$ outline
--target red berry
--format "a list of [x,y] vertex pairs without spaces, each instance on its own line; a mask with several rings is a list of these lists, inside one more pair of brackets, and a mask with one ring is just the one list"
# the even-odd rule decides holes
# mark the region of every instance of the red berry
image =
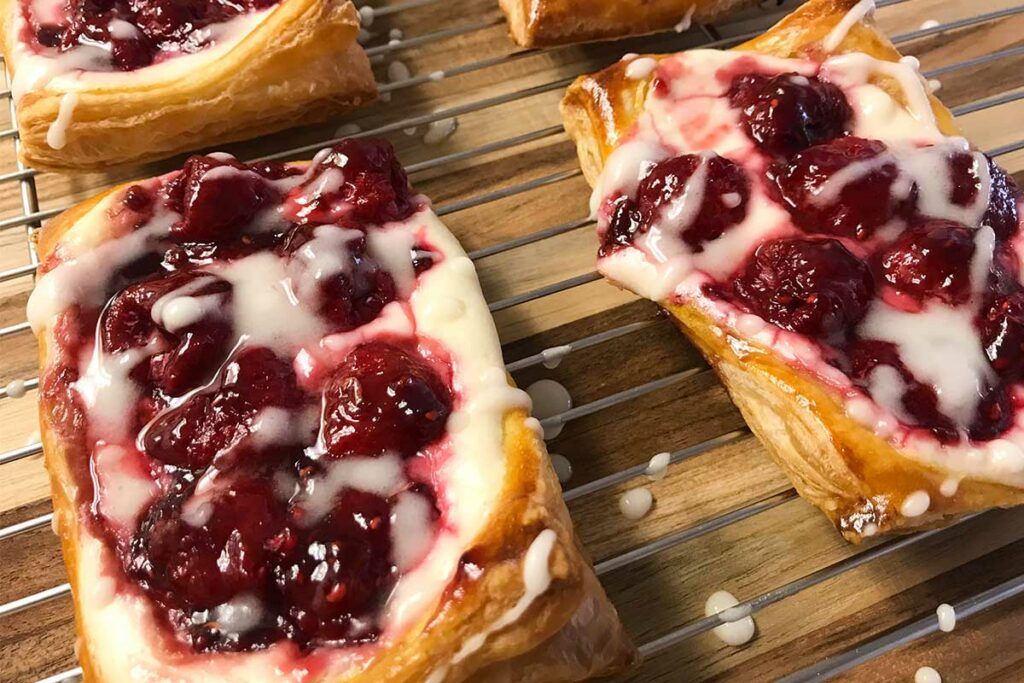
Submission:
[[686,198],[692,202],[695,195],[700,197],[699,209],[686,208],[683,212],[693,217],[682,227],[679,237],[695,252],[702,252],[704,244],[721,236],[726,230],[742,221],[745,216],[750,193],[750,183],[743,169],[728,159],[715,155],[705,158],[699,155],[689,154],[675,157],[659,163],[650,170],[638,186],[636,199],[645,232],[653,224],[661,222],[671,225],[672,217],[668,215],[672,202],[679,200],[687,190],[688,184],[693,186]]
[[[809,233],[825,233],[864,240],[872,237],[877,229],[894,218],[907,214],[913,205],[910,196],[900,196],[894,187],[900,174],[895,160],[880,156],[886,153],[885,145],[880,142],[847,136],[809,149],[794,156],[791,162],[775,168],[772,173],[786,207],[797,225]],[[852,174],[848,168],[857,163]]]
[[842,91],[835,86],[817,78],[788,73],[775,76],[759,75],[744,75],[734,81],[728,93],[733,106],[739,109],[741,124],[751,139],[769,154],[787,157],[814,145],[842,136],[846,133],[852,118],[852,112]]
[[444,380],[418,355],[394,345],[379,341],[365,344],[352,351],[330,377],[324,389],[324,419],[323,432],[328,452],[334,457],[353,455],[375,456],[387,452],[396,452],[403,456],[411,456],[443,435],[446,421],[452,409],[452,396]]
[[949,221],[931,220],[907,230],[881,252],[879,262],[882,279],[902,295],[909,296],[920,305],[927,299],[935,299],[951,305],[961,304],[967,301],[971,293],[971,262],[975,252],[974,231],[960,224]]
[[295,219],[313,223],[331,223],[348,222],[378,224],[406,219],[415,209],[406,174],[397,159],[393,147],[386,140],[365,138],[355,139],[349,138],[338,143],[313,167],[310,179],[291,192]]
[[828,341],[840,340],[863,317],[874,292],[874,283],[868,266],[852,254],[838,240],[787,238],[767,241],[758,247],[745,266],[736,276],[733,286],[736,296],[760,316],[785,329]]

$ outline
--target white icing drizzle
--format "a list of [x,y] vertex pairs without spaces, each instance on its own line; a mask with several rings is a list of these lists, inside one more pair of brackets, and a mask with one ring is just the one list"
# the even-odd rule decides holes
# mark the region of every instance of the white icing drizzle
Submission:
[[503,614],[483,631],[466,639],[462,646],[452,658],[453,664],[457,664],[480,649],[490,635],[518,621],[534,601],[548,589],[552,579],[549,568],[550,556],[557,539],[555,532],[550,529],[545,529],[533,541],[525,554],[522,565],[524,592],[514,606]]
[[555,453],[551,453],[550,458],[553,468],[558,478],[561,483],[566,483],[571,479],[573,470],[571,462],[563,455]]
[[439,144],[453,135],[456,131],[458,127],[458,119],[454,116],[433,121],[429,123],[423,136],[424,144],[433,145]]
[[641,519],[649,513],[654,503],[654,498],[652,493],[646,486],[625,491],[619,498],[619,508],[621,513],[628,519],[634,521]]
[[138,517],[159,493],[158,485],[149,477],[149,472],[132,471],[132,466],[135,455],[130,451],[117,445],[105,445],[96,449],[93,460],[94,477],[101,492],[99,511],[109,522],[120,528],[133,531]]
[[134,404],[138,398],[139,390],[129,376],[138,364],[159,351],[161,347],[159,340],[153,339],[146,346],[109,353],[103,353],[99,331],[97,331],[94,349],[85,371],[72,386],[89,412],[90,423],[94,436],[109,442],[123,442],[126,437],[131,415],[125,408]]
[[24,380],[16,379],[9,382],[4,389],[5,395],[9,398],[15,399],[22,398],[26,393],[27,389]]
[[112,19],[108,25],[108,31],[111,36],[116,39],[129,40],[138,36],[140,32],[137,26],[121,19]]
[[941,23],[934,19],[927,19],[920,24],[919,29],[922,30],[927,30],[939,27]]
[[[532,416],[542,421],[558,416],[571,408],[573,404],[572,397],[566,388],[557,381],[549,379],[541,379],[530,384],[526,389],[532,403]],[[547,440],[557,437],[561,432],[564,425],[560,422],[544,425],[544,435]]]
[[392,543],[392,559],[398,571],[405,573],[415,567],[423,558],[430,549],[434,541],[433,525],[431,519],[432,507],[429,501],[421,495],[410,491],[406,491],[399,494],[391,513],[390,524],[390,531]]
[[860,22],[875,11],[875,0],[861,0],[852,7],[831,30],[822,41],[822,48],[827,52],[832,52],[838,48],[854,25]]
[[948,477],[940,484],[940,493],[947,498],[956,495],[961,480],[956,477]]
[[229,601],[221,604],[208,611],[200,612],[193,616],[193,621],[197,623],[213,623],[220,631],[231,634],[243,634],[260,625],[263,615],[263,606],[257,598],[250,594],[242,594],[236,596]]
[[573,350],[571,345],[562,345],[543,349],[541,352],[543,366],[550,370],[557,368],[565,357]]
[[313,525],[330,511],[337,495],[344,489],[353,489],[385,497],[396,494],[406,481],[401,460],[396,454],[384,454],[377,457],[348,457],[328,462],[324,461],[326,472],[323,476],[312,477],[304,482],[302,489],[293,501],[305,513],[301,518],[302,523]]
[[652,480],[659,480],[665,478],[670,462],[671,454],[667,452],[662,452],[652,456],[645,470],[645,474]]
[[916,683],[941,683],[941,676],[937,670],[929,666],[922,666],[915,672],[914,681]]
[[642,57],[632,60],[627,66],[625,72],[626,77],[630,79],[637,80],[647,78],[654,70],[657,66],[657,60],[650,57]]
[[696,3],[693,3],[686,11],[682,18],[673,28],[677,33],[681,33],[689,29],[692,25],[692,19],[697,7]]
[[78,93],[65,93],[60,100],[57,117],[50,125],[47,131],[46,137],[46,141],[49,147],[56,150],[60,150],[66,145],[67,139],[67,130],[72,121],[74,110],[78,103],[79,97]]
[[942,632],[949,633],[955,629],[956,623],[956,616],[955,609],[947,603],[944,603],[939,605],[936,611],[938,626]]
[[726,623],[719,625],[712,630],[713,634],[725,643],[732,646],[738,646],[747,643],[754,637],[756,630],[756,625],[750,614],[749,609],[737,608],[739,601],[729,592],[721,590],[710,595],[705,604],[705,616],[719,615]]
[[927,512],[931,503],[930,497],[927,491],[921,490],[916,490],[907,495],[903,500],[900,506],[900,513],[905,517],[912,518],[921,516]]
[[366,237],[368,254],[383,266],[391,275],[395,282],[400,297],[407,298],[415,287],[416,283],[416,275],[414,267],[412,253],[416,238],[411,231],[403,229],[380,228],[369,232]]

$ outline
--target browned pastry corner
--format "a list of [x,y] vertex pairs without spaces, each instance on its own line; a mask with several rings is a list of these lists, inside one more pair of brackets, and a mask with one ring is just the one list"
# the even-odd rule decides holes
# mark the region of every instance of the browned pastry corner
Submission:
[[[25,93],[17,103],[17,123],[20,139],[20,160],[40,170],[101,170],[111,166],[158,159],[193,149],[251,138],[302,123],[320,122],[376,99],[376,85],[366,55],[356,41],[360,20],[351,0],[283,0],[270,15],[225,54],[183,75],[171,73],[142,84],[133,84],[129,75],[111,84],[74,85],[78,98],[63,134],[64,144],[55,150],[47,141],[47,133],[58,119],[63,96],[72,90],[50,85]],[[0,34],[9,77],[16,77],[19,62],[15,55],[13,19],[20,0],[2,0],[0,7]]]
[[524,47],[550,46],[638,35],[686,27],[692,22],[708,22],[717,20],[740,8],[753,5],[753,0],[584,0],[580,2],[572,0],[499,0],[508,22],[510,34],[515,42]]
[[[778,465],[788,474],[799,494],[821,509],[848,540],[856,542],[876,533],[943,525],[964,514],[1024,502],[1024,492],[1015,488],[965,477],[954,496],[940,495],[939,488],[948,473],[909,456],[846,415],[838,395],[822,382],[782,360],[778,355],[732,330],[725,330],[695,305],[661,301],[681,329],[709,360],[749,425]],[[626,78],[627,63],[619,62],[599,72],[579,77],[568,89],[560,106],[567,131],[576,143],[581,166],[590,184],[594,185],[609,155],[640,115],[653,78]],[[822,40],[857,3],[853,0],[812,0],[760,36],[734,49],[781,57],[823,57]],[[882,60],[899,61],[900,53],[869,21],[859,20],[832,53],[862,52]],[[915,490],[929,493],[932,506],[921,516],[907,517],[900,512],[900,502]],[[934,97],[929,98],[940,130],[947,135],[958,134],[951,112]],[[875,82],[902,103],[902,89],[886,76],[875,76]]]
[[[538,682],[580,680],[623,670],[636,662],[636,652],[596,577],[575,534],[535,421],[522,408],[511,408],[502,417],[505,475],[486,525],[463,551],[458,569],[435,606],[409,626],[403,634],[351,669],[323,674],[314,672],[301,680],[326,682],[507,681]],[[95,559],[85,559],[96,545],[95,535],[84,517],[83,497],[74,468],[93,457],[81,436],[67,432],[68,406],[52,389],[47,376],[61,353],[52,322],[37,327],[43,383],[40,411],[45,463],[50,477],[57,530],[75,601],[78,652],[86,681],[125,683],[124,679],[105,669],[101,662],[133,655],[109,652],[110,642],[82,594],[90,595]],[[169,634],[146,630],[155,628],[152,619],[131,617],[117,626],[142,635],[148,655],[139,669],[185,681],[241,680],[231,667],[245,663],[246,653],[197,654],[166,645]],[[98,246],[105,242],[104,225],[120,208],[128,183],[70,209],[44,225],[38,245],[44,271],[52,271],[66,255],[69,232]],[[524,612],[515,608],[528,592],[527,577],[538,569],[524,566],[529,550],[543,531],[555,534],[546,564],[550,585],[526,601]],[[449,258],[464,257],[453,237],[439,237]],[[138,587],[122,576],[122,591],[126,596],[139,594]],[[151,657],[169,659],[155,669]],[[508,613],[516,618],[494,627]],[[206,658],[207,664],[191,662],[192,657]]]

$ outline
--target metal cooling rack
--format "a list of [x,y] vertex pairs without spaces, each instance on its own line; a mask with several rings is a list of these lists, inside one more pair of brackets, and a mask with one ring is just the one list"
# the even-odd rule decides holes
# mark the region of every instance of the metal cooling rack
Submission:
[[[893,538],[743,601],[731,614],[748,615],[900,550],[948,532],[948,528]],[[595,564],[599,577],[691,540],[771,510],[797,497],[791,488],[673,532]],[[828,679],[939,630],[936,617],[930,615],[790,674],[784,680],[791,683]],[[18,162],[13,170],[0,175],[0,184],[18,183],[22,212],[0,220],[0,232],[22,228],[26,237],[26,264],[0,271],[0,283],[33,276],[38,260],[32,237],[42,222],[69,207],[40,210],[36,179],[41,173]],[[409,128],[483,110],[568,86],[572,78],[560,79],[454,106],[355,133],[353,137],[384,136]],[[636,399],[711,370],[700,365],[597,399],[541,421],[546,428],[559,425]],[[406,167],[411,175],[562,134],[563,126],[553,125],[479,146],[438,156]],[[374,63],[407,49],[428,47],[450,38],[469,35],[502,23],[498,18],[466,23],[366,48]],[[580,170],[562,171],[435,207],[441,217],[579,176]],[[529,49],[475,61],[381,85],[382,94],[521,60],[540,51]],[[793,6],[762,8],[763,18],[757,30],[737,32],[727,24],[694,26],[690,31],[704,37],[701,47],[727,48],[757,35]],[[962,620],[1024,593],[1024,573],[953,605]],[[891,37],[897,45],[959,29],[1001,20],[1024,12],[1024,4],[912,31]],[[590,225],[590,218],[580,217],[470,252],[470,257],[477,260]],[[695,620],[639,646],[646,659],[724,623],[720,614]],[[509,297],[488,302],[492,311],[504,310],[598,280],[597,272],[589,272]],[[567,354],[631,335],[665,322],[650,320],[617,326],[573,341],[558,350]],[[576,500],[644,475],[647,461],[564,491],[566,501]],[[745,427],[671,452],[671,464],[694,458],[751,435]],[[1024,45],[996,51],[923,72],[928,79],[1024,54]],[[71,592],[68,582],[0,605],[0,618],[33,608]],[[953,107],[954,115],[962,116],[1024,99],[1024,88]],[[0,556],[6,539],[52,524],[52,512],[0,528]],[[378,18],[439,4],[445,0],[411,0],[374,9]],[[299,159],[340,138],[332,138],[270,154],[265,159]],[[42,452],[38,442],[0,453],[0,467]],[[546,357],[539,353],[507,363],[512,373],[544,363]],[[40,683],[71,681],[81,677],[81,667],[40,678]],[[1024,149],[1023,138],[987,151],[994,158]],[[27,320],[0,328],[0,340],[30,331]],[[10,139],[16,151],[19,144],[17,129],[0,130],[0,140]],[[2,90],[0,99],[7,99],[14,120],[10,90]],[[26,390],[37,387],[37,378],[24,379]],[[880,0],[880,8],[910,0]],[[8,399],[6,388],[0,388],[0,400]]]

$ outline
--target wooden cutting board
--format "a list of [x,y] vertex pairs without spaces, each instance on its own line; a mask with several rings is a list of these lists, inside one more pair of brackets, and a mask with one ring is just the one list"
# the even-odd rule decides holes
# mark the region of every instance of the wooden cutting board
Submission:
[[[860,552],[879,556],[775,603],[755,615],[758,636],[745,647],[728,647],[710,633],[698,634],[648,657],[642,667],[623,681],[772,680],[859,645],[1009,579],[1024,571],[1024,511],[992,512],[892,552],[844,544],[825,519],[793,494],[786,478],[771,464],[700,357],[651,306],[592,277],[596,242],[587,217],[588,188],[578,171],[573,147],[561,131],[556,104],[569,78],[602,67],[628,51],[668,51],[760,31],[785,11],[772,3],[730,22],[677,34],[541,51],[519,51],[506,39],[504,23],[492,0],[421,0],[387,5],[369,28],[382,80],[392,59],[404,61],[415,77],[445,69],[445,79],[389,85],[391,99],[329,125],[300,129],[227,149],[245,159],[329,140],[344,123],[368,130],[385,125],[419,189],[427,193],[476,261],[487,298],[492,303],[509,361],[635,323],[622,334],[570,354],[553,370],[539,365],[514,373],[521,386],[546,377],[564,384],[577,406],[614,404],[569,422],[549,447],[573,463],[570,490],[645,462],[657,452],[693,448],[661,481],[629,477],[589,494],[573,490],[569,509],[612,598],[638,643],[645,644],[701,618],[707,595],[723,588],[746,600],[829,568],[846,568]],[[1024,88],[1024,8],[1003,0],[907,0],[880,8],[878,23],[943,84],[939,94],[949,106],[965,109],[959,123],[978,148],[990,150],[1024,141],[1024,100],[977,105]],[[910,680],[919,666],[932,665],[948,680],[1021,680],[1024,599],[1011,599],[959,624],[953,633],[933,635],[848,671],[849,680]],[[70,599],[65,595],[0,619],[0,682],[34,681],[75,667]],[[57,542],[47,525],[0,541],[0,605],[65,583]],[[51,509],[40,455],[0,465],[0,528],[45,514]],[[64,207],[122,179],[170,169],[181,160],[110,174],[40,175],[34,179],[42,210]],[[0,273],[30,264],[23,220],[22,183],[0,179],[0,237]],[[0,453],[38,440],[34,390],[21,399],[0,398]],[[0,384],[36,376],[36,345],[29,332],[0,331]],[[0,329],[22,323],[31,276],[0,277]],[[657,503],[648,517],[632,522],[619,513],[617,498],[624,490],[649,485]],[[439,144],[424,144],[425,126],[404,123],[455,108],[457,131]],[[12,138],[0,139],[0,174],[15,172]],[[1022,178],[1024,151],[1000,155],[999,163]],[[390,29],[399,29],[410,45],[387,50]],[[947,28],[919,35],[926,19]],[[0,130],[10,127],[9,117],[0,114]]]

